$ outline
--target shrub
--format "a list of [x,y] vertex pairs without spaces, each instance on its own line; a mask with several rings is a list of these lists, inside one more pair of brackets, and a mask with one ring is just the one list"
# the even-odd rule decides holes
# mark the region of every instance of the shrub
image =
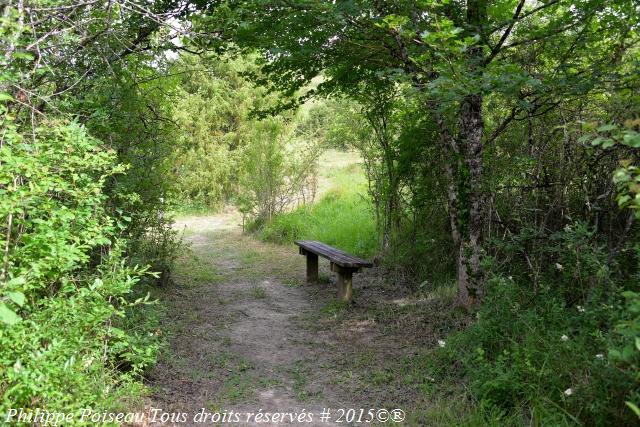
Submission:
[[282,120],[271,118],[256,123],[253,132],[247,136],[247,141],[240,157],[241,170],[239,184],[238,204],[243,214],[248,214],[255,220],[259,222],[267,221],[296,203],[313,200],[315,193],[315,169],[317,153],[313,147],[304,142],[295,140],[290,137],[290,131]]
[[625,397],[625,403],[640,419],[640,387],[638,386],[640,379],[640,293],[636,292],[628,291],[623,293],[626,300],[625,313],[621,316],[622,320],[616,325],[614,339],[609,351],[609,360],[611,360],[625,378],[635,379],[635,385]]
[[107,197],[103,191],[107,180],[126,169],[117,164],[115,152],[103,148],[99,141],[88,136],[84,128],[74,123],[50,122],[24,137],[6,116],[0,146],[0,219],[0,245],[3,249],[0,294],[0,414],[10,407],[39,408],[70,411],[83,407],[100,407],[105,405],[114,388],[131,382],[155,357],[159,342],[147,334],[131,333],[123,329],[125,311],[134,304],[146,303],[145,297],[130,303],[129,294],[147,270],[127,266],[122,256],[123,242],[117,238],[118,231],[126,227],[108,214]]
[[633,348],[638,329],[638,307],[633,293],[626,292],[629,301],[627,311],[620,292],[636,284],[624,282],[624,276],[616,275],[606,268],[606,251],[595,242],[592,232],[578,224],[554,235],[542,250],[547,256],[535,282],[528,276],[512,277],[495,271],[487,286],[487,294],[474,325],[449,337],[446,348],[441,351],[442,363],[457,367],[458,372],[468,380],[472,393],[483,403],[512,413],[521,411],[539,420],[542,424],[635,425],[638,419],[630,407],[638,400],[639,384],[637,374],[638,352]]

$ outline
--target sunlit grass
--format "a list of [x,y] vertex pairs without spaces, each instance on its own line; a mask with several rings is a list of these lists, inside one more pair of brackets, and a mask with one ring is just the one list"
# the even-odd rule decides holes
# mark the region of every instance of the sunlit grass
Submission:
[[367,182],[360,165],[355,163],[347,163],[328,170],[324,175],[332,183],[317,203],[300,207],[291,212],[276,216],[270,223],[264,226],[260,232],[260,237],[266,240],[284,243],[299,239],[317,240],[356,255],[365,256],[371,256],[376,252],[378,245],[375,221],[370,199],[367,193]]

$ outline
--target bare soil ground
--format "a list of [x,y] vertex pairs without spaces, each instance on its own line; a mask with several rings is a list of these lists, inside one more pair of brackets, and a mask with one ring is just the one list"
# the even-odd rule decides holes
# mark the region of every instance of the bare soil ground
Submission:
[[[241,233],[238,215],[229,213],[214,216],[182,218],[178,223],[190,248],[180,257],[173,284],[165,290],[162,299],[169,313],[163,325],[170,343],[149,378],[152,393],[150,405],[166,412],[186,412],[191,418],[203,409],[209,412],[301,412],[314,413],[314,423],[290,423],[294,425],[333,425],[318,420],[318,414],[325,408],[331,408],[333,414],[339,408],[401,408],[406,410],[429,403],[423,398],[424,384],[406,382],[406,375],[411,369],[418,346],[432,346],[446,331],[437,330],[438,319],[415,316],[417,306],[424,305],[431,314],[446,311],[447,307],[436,308],[427,300],[413,300],[374,269],[355,276],[355,305],[346,308],[334,300],[336,289],[326,263],[321,262],[320,285],[304,284],[305,261],[293,245],[284,246],[265,243]],[[178,425],[195,425],[190,419]]]

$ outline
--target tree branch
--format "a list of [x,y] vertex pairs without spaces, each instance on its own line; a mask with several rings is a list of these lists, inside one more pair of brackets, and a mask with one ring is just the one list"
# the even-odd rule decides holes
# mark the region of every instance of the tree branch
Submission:
[[517,6],[512,19],[510,23],[507,28],[502,35],[497,45],[493,47],[489,55],[483,62],[483,66],[488,65],[495,57],[500,51],[504,43],[510,34],[515,24],[518,20],[518,18],[526,1],[527,0],[520,0]]

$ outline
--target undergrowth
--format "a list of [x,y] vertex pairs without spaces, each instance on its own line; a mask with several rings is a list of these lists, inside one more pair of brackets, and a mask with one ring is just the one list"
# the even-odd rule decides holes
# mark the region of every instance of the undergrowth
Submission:
[[290,242],[298,239],[317,240],[355,255],[364,256],[372,256],[378,250],[378,239],[374,215],[371,206],[371,202],[366,193],[366,182],[358,165],[351,165],[336,170],[329,174],[332,185],[316,204],[304,205],[290,212],[275,216],[270,222],[262,226],[259,230],[259,235],[263,240],[281,243]]
[[[448,392],[465,396],[464,412],[468,413],[453,424],[461,425],[638,425],[637,403],[640,399],[638,364],[640,360],[639,318],[640,308],[636,277],[628,275],[629,270],[619,270],[588,229],[579,224],[549,236],[550,243],[537,255],[546,260],[533,281],[515,261],[509,268],[495,268],[487,285],[487,293],[472,325],[445,338],[435,350],[425,350],[422,357],[415,360],[412,374],[419,384],[437,383],[437,389],[429,388],[428,392],[446,398]],[[629,246],[619,263],[628,263],[638,258],[637,251]]]
[[106,182],[123,173],[124,168],[118,164],[114,151],[105,149],[99,141],[89,136],[83,127],[75,123],[51,122],[45,127],[36,129],[27,141],[10,122],[4,121],[4,144],[0,146],[0,162],[3,166],[0,176],[0,217],[10,219],[2,225],[0,242],[5,249],[0,292],[0,415],[6,423],[9,409],[22,408],[30,412],[36,408],[73,413],[85,408],[107,410],[127,404],[127,400],[139,398],[144,389],[141,379],[146,368],[154,363],[162,341],[157,333],[161,310],[151,304],[143,287],[153,283],[149,267],[131,266],[126,257],[127,240],[118,236],[132,218],[112,212],[105,192]]

